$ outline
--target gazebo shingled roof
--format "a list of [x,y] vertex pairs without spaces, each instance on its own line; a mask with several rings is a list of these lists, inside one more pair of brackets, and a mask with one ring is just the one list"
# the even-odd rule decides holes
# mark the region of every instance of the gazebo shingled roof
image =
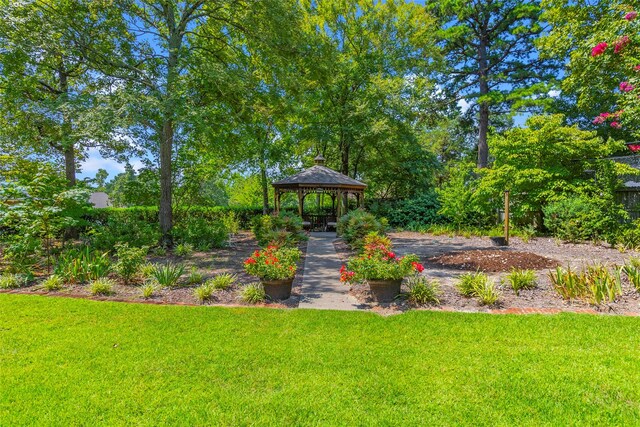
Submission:
[[334,202],[338,201],[336,216],[342,215],[347,208],[343,204],[342,198],[347,196],[350,193],[356,196],[358,206],[363,206],[364,192],[367,185],[357,180],[324,166],[325,160],[320,154],[314,159],[315,165],[296,174],[281,180],[271,183],[275,191],[275,203],[276,211],[280,210],[280,198],[282,193],[293,192],[297,193],[299,204],[299,213],[302,218],[304,207],[304,199],[308,194],[321,192],[330,194]]
[[348,176],[342,174],[325,166],[317,164],[313,166],[287,178],[277,181],[272,184],[275,187],[284,187],[291,186],[295,187],[302,186],[320,187],[325,186],[355,188],[366,188],[367,185]]

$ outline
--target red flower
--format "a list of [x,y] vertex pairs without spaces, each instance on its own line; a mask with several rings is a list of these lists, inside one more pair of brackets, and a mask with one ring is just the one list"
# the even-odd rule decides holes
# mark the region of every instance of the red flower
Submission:
[[395,253],[391,252],[388,252],[387,255],[388,258],[391,259],[395,258],[396,257]]
[[640,65],[636,65],[634,68],[634,69],[636,72],[640,71]]
[[620,91],[625,92],[629,92],[633,90],[634,88],[635,87],[628,82],[621,82],[619,86]]
[[619,122],[615,121],[611,123],[610,126],[617,129],[620,129],[622,126]]
[[420,273],[424,271],[424,266],[421,264],[417,262],[412,262],[412,267],[413,265],[414,269]]
[[625,35],[615,43],[614,48],[614,53],[617,54],[621,52],[622,50],[630,41],[629,37]]
[[255,264],[256,262],[256,260],[255,259],[250,257],[251,258],[249,258],[243,262],[246,264]]
[[601,42],[594,47],[591,54],[593,57],[598,56],[604,53],[608,46],[609,45],[605,42]]
[[630,11],[632,12],[628,12],[624,17],[625,20],[630,21],[634,20],[638,16],[638,12],[634,11]]

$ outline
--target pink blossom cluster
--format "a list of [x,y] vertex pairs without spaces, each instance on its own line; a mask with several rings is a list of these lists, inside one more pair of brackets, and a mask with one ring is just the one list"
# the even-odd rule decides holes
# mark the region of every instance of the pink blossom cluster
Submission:
[[638,12],[634,11],[632,11],[625,14],[624,19],[628,21],[631,21],[636,19],[638,15]]
[[634,90],[634,86],[631,83],[624,81],[620,83],[619,87],[620,91],[626,93],[631,91]]
[[622,114],[624,110],[620,110],[613,113],[605,112],[598,115],[592,122],[592,123],[597,125],[602,124],[608,121],[608,120],[612,120],[610,126],[618,129],[622,127],[619,121]]

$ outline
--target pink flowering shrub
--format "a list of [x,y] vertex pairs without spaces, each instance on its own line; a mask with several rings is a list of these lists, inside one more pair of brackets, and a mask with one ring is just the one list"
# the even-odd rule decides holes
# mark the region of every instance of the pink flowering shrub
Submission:
[[608,46],[609,45],[605,42],[602,42],[598,44],[592,49],[592,51],[591,55],[594,57],[598,56],[604,53],[606,50]]

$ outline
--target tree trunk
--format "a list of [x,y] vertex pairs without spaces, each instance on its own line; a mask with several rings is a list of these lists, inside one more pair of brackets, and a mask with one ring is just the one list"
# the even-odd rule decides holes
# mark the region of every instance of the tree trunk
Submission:
[[65,167],[65,174],[69,187],[72,187],[76,185],[76,167],[75,150],[73,145],[67,147],[64,151]]
[[[75,148],[72,139],[72,127],[67,114],[63,113],[63,124],[62,122],[63,133],[62,140],[60,144],[63,151],[65,166],[65,176],[69,187],[72,187],[76,185],[76,169]],[[66,98],[68,95],[68,75],[61,63],[58,70],[59,84],[61,96]]]
[[263,209],[263,214],[266,215],[269,213],[269,196],[268,179],[267,175],[266,166],[263,159],[260,164],[261,182],[262,189]]
[[[487,168],[489,152],[487,139],[489,126],[489,106],[488,101],[484,100],[479,103],[480,110],[479,115],[478,155],[477,164],[478,168]],[[485,38],[481,38],[479,46],[478,56],[480,97],[483,97],[489,94],[488,73],[487,44]]]
[[166,119],[160,133],[160,193],[159,220],[162,237],[162,245],[171,247],[172,243],[171,231],[173,223],[172,210],[172,163],[173,123],[171,119]]

